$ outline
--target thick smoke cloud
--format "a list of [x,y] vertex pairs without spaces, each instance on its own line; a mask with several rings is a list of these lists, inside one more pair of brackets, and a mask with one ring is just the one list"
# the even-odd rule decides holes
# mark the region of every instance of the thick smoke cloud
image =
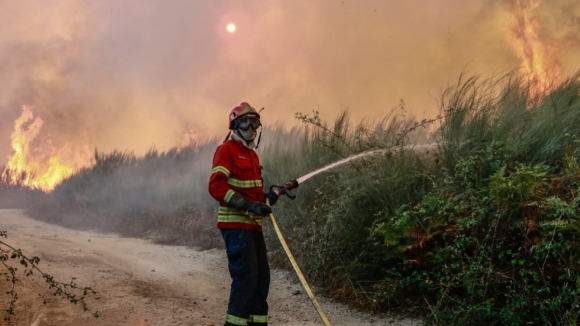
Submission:
[[[435,115],[439,90],[457,78],[462,71],[475,74],[490,75],[517,68],[521,62],[511,49],[509,36],[513,21],[509,2],[496,0],[478,1],[443,0],[409,1],[351,0],[289,1],[279,0],[213,1],[159,0],[137,1],[30,0],[3,2],[0,17],[0,164],[10,153],[9,143],[14,121],[20,114],[22,105],[29,105],[44,122],[40,137],[49,138],[57,148],[71,141],[80,150],[89,151],[96,147],[103,150],[128,149],[141,153],[153,145],[162,150],[182,143],[185,132],[192,130],[200,138],[225,136],[227,112],[240,101],[248,101],[257,107],[267,107],[263,114],[265,122],[285,121],[292,125],[294,112],[320,110],[330,117],[348,106],[356,119],[380,117],[403,98],[411,114]],[[565,72],[575,71],[580,65],[578,48],[580,6],[576,0],[558,0],[542,2],[534,12],[541,24],[541,37],[568,45],[557,51]],[[238,25],[237,33],[228,34],[224,28],[230,20]]]

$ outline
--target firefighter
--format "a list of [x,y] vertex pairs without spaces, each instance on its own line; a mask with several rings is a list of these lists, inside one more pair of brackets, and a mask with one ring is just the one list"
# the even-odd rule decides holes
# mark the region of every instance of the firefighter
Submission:
[[[219,202],[218,226],[224,239],[228,260],[228,267],[232,280],[230,295],[225,325],[246,325],[263,326],[267,325],[268,306],[267,301],[270,279],[270,274],[265,243],[262,228],[262,220],[272,212],[270,207],[264,203],[267,197],[272,206],[278,198],[277,193],[270,191],[266,195],[263,191],[262,167],[254,150],[258,145],[260,136],[256,142],[257,131],[261,126],[259,113],[247,103],[243,102],[232,110],[229,117],[229,126],[230,132],[224,143],[217,148],[214,156],[212,170],[208,186],[210,195]],[[228,140],[231,133],[232,138]]]

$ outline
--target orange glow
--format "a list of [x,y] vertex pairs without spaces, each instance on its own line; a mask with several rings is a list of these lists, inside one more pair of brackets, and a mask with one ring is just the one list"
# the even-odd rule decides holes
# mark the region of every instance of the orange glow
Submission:
[[74,172],[75,168],[86,164],[89,160],[78,155],[74,155],[72,149],[72,144],[69,143],[57,150],[52,144],[50,140],[44,142],[39,146],[31,149],[31,143],[39,134],[43,124],[43,120],[38,117],[34,118],[32,110],[28,106],[23,106],[21,116],[14,122],[14,131],[11,136],[12,155],[8,159],[5,170],[2,174],[9,175],[8,182],[15,185],[20,184],[32,188],[40,189],[46,191],[50,191],[59,183]]
[[236,30],[236,25],[232,23],[229,23],[227,26],[227,31],[230,33],[234,33]]
[[532,99],[536,99],[540,95],[553,89],[559,84],[560,64],[560,60],[550,57],[552,54],[548,50],[549,44],[541,39],[538,32],[540,25],[539,20],[533,17],[532,11],[540,5],[541,0],[513,0],[512,5],[512,11],[515,18],[515,24],[512,30],[513,48],[517,55],[522,61],[525,70],[529,77]]
[[188,130],[184,135],[181,144],[182,147],[189,146],[198,142],[199,140],[199,135],[192,130]]

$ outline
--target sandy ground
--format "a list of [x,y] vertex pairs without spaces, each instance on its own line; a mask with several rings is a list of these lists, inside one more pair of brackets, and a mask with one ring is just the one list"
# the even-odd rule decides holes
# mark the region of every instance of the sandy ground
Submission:
[[[91,309],[100,311],[101,317],[95,318],[77,306],[52,296],[45,283],[37,276],[24,278],[25,282],[18,284],[19,299],[16,313],[10,324],[2,320],[5,314],[0,313],[0,325],[26,325],[34,326],[57,325],[129,325],[134,326],[157,325],[223,325],[230,283],[225,252],[221,250],[200,251],[184,247],[156,245],[147,240],[121,237],[114,235],[72,230],[30,219],[18,210],[0,210],[0,230],[8,231],[8,238],[2,240],[20,249],[28,256],[37,256],[41,258],[40,268],[64,282],[70,282],[72,278],[80,286],[92,286],[99,294],[88,301]],[[297,290],[302,290],[301,285],[285,271],[273,270],[269,301],[270,307],[269,325],[324,325],[306,294],[292,294]],[[333,325],[355,325],[359,326],[398,325],[404,326],[421,325],[421,321],[404,318],[359,313],[324,297],[318,297],[320,302]],[[0,309],[5,310],[9,297],[5,294],[9,284],[0,279]]]

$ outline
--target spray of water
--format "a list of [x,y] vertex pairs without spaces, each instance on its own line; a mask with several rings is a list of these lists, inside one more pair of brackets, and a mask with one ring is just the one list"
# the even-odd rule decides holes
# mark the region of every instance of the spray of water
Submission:
[[320,173],[328,170],[351,161],[362,157],[379,154],[386,152],[386,148],[382,150],[378,150],[367,152],[362,153],[348,157],[339,161],[338,161],[309,173],[297,179],[298,184],[301,184],[308,179]]
[[[387,153],[387,149],[382,149],[380,150],[376,150],[362,153],[351,156],[338,161],[309,173],[297,179],[298,184],[302,184],[303,182],[316,175],[320,173],[331,169],[351,161],[364,157],[379,154]],[[421,145],[413,145],[403,146],[404,149],[411,148],[417,149],[422,148],[431,148],[437,145],[435,144],[425,144]]]

